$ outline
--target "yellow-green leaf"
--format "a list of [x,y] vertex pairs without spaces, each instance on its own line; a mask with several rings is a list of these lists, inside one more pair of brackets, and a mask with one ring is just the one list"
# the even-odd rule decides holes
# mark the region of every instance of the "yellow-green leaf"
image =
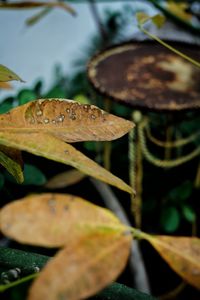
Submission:
[[151,244],[159,253],[174,271],[177,273],[190,284],[199,289],[200,289],[200,239],[193,237],[181,237],[159,236],[154,236],[146,235],[145,239],[147,239]]
[[136,18],[139,24],[142,25],[147,22],[150,18],[151,17],[147,14],[143,12],[137,12],[136,14]]
[[53,2],[45,1],[35,2],[37,1],[23,1],[19,2],[5,3],[0,3],[0,9],[30,9],[42,7],[57,7],[61,8],[74,15],[76,14],[75,10],[70,6],[68,4],[58,1]]
[[[91,105],[83,105],[75,101],[63,99],[42,99],[30,102],[13,109],[9,112],[0,116],[0,132],[25,133],[48,133],[68,142],[88,141],[90,140],[94,141],[111,140],[119,138],[131,130],[134,126],[133,122],[131,122],[122,118],[109,114],[95,106]],[[41,139],[40,142],[44,142]]]
[[88,175],[96,178],[102,181],[112,185],[131,194],[134,192],[133,189],[122,180],[111,173],[93,161],[77,150],[72,146],[60,140],[53,136],[47,134],[37,133],[30,133],[32,134],[24,133],[17,134],[15,133],[8,133],[5,131],[0,132],[0,144],[29,152],[33,154],[47,158],[73,167]]
[[159,28],[161,28],[164,24],[166,20],[166,19],[163,15],[157,14],[152,17],[151,18],[152,22]]
[[3,207],[0,213],[0,229],[5,235],[19,242],[34,245],[49,247],[60,247],[65,245],[76,237],[80,236],[84,233],[90,233],[98,230],[101,231],[116,231],[124,232],[126,228],[109,210],[99,207],[87,201],[75,196],[70,195],[47,193],[48,194],[32,195],[13,202]]
[[0,65],[0,82],[5,82],[15,80],[19,81],[24,82],[18,75],[9,69],[5,66],[4,65]]
[[23,165],[23,159],[22,161],[21,151],[1,145],[0,146],[0,164],[4,166],[11,175],[15,178],[18,183],[22,183],[24,181],[23,170],[22,171]]
[[67,187],[77,183],[81,181],[85,176],[83,173],[75,169],[74,169],[58,174],[50,179],[46,184],[45,187],[49,189],[57,189]]
[[46,299],[50,300],[61,299],[73,300],[84,299],[95,294],[109,284],[115,280],[125,267],[130,252],[131,240],[131,236],[115,232],[105,232],[103,233],[98,233],[86,236],[83,238],[71,244],[69,244],[62,250],[45,266],[40,275],[34,282],[29,291],[29,295],[28,300],[42,300]]
[[190,21],[192,17],[192,14],[188,12],[187,13],[188,3],[186,1],[182,1],[179,3],[174,2],[176,1],[167,1],[167,2],[166,6],[169,11],[180,18],[181,19],[185,21]]

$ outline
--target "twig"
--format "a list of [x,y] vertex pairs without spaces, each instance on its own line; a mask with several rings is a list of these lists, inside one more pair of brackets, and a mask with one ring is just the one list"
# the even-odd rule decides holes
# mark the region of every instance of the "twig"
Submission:
[[[132,244],[131,253],[129,262],[130,268],[133,273],[134,277],[135,288],[143,292],[150,293],[150,287],[148,278],[147,274],[141,253],[139,247],[138,241],[134,240]],[[109,186],[104,183],[103,183],[92,178],[89,179],[98,191],[107,207],[114,212],[123,223],[129,226],[131,226],[130,221],[129,221],[123,208]]]

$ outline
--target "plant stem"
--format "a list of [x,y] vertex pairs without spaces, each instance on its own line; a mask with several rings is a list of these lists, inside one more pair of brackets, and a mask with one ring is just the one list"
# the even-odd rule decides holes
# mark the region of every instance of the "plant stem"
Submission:
[[27,276],[15,281],[4,285],[0,285],[0,292],[3,292],[8,289],[23,283],[28,281],[31,280],[39,275],[38,273],[35,273],[31,274]]
[[152,34],[145,29],[140,25],[138,25],[138,28],[144,33],[151,38],[155,40],[159,43],[173,52],[177,54],[199,68],[200,68],[200,63],[197,61],[193,59],[185,54],[174,48],[168,44],[163,41],[159,38],[153,34]]

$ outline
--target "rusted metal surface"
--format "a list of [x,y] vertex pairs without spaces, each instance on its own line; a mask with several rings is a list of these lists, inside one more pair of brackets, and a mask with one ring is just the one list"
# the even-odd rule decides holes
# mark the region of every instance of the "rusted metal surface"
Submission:
[[[117,101],[122,102],[135,108],[155,110],[175,111],[184,110],[200,109],[200,70],[191,63],[157,43],[148,41],[149,42],[131,42],[113,47],[105,50],[92,58],[88,65],[88,75],[89,79],[98,92],[108,97]],[[184,43],[169,42],[172,46],[196,60],[200,61],[200,47],[196,45],[192,45]]]

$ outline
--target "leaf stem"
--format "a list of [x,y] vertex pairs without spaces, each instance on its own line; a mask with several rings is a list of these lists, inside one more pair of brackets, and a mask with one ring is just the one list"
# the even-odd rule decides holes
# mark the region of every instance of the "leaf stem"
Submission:
[[193,59],[185,54],[174,48],[168,44],[163,41],[159,38],[153,34],[152,34],[145,29],[139,24],[138,23],[138,28],[144,33],[151,38],[155,40],[159,43],[173,52],[177,54],[199,68],[200,68],[200,63],[197,61]]
[[20,279],[10,283],[4,285],[0,285],[0,292],[3,292],[8,289],[23,283],[33,279],[34,278],[38,276],[38,273],[35,273],[31,274]]

